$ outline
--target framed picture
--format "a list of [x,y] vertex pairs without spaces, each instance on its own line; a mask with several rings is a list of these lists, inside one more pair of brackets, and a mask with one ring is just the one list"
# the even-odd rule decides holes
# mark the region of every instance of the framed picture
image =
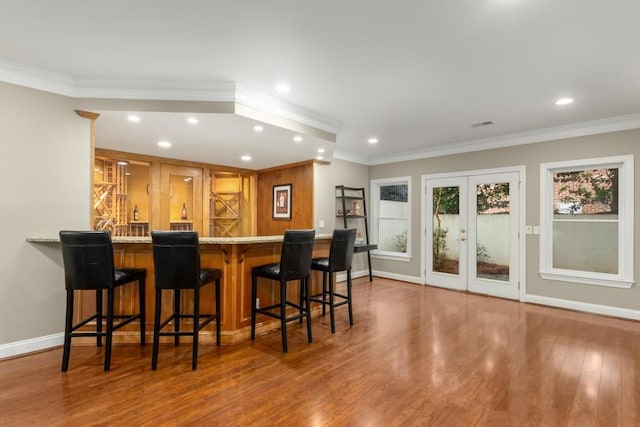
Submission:
[[273,185],[273,219],[291,220],[292,184],[284,184],[282,185]]

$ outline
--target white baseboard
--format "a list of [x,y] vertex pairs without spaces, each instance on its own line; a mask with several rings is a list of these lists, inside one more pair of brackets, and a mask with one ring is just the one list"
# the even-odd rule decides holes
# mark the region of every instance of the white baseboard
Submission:
[[404,275],[393,273],[386,272],[382,271],[373,271],[373,275],[376,276],[395,280],[423,285],[422,279],[419,277]]
[[0,359],[12,357],[43,350],[63,345],[64,341],[64,332],[52,335],[41,337],[10,343],[0,345]]
[[[368,270],[362,270],[360,271],[352,271],[352,279],[356,279],[356,278],[368,276]],[[346,281],[347,277],[345,272],[340,272],[336,274],[336,282],[339,282]]]
[[[381,271],[377,271],[373,270],[372,272],[373,276],[397,280],[411,283],[420,284],[422,285],[421,279],[418,277],[403,275]],[[366,277],[370,274],[368,270],[360,270],[362,271],[352,272],[352,279],[362,277]],[[346,281],[346,273],[342,272],[336,275],[336,281],[339,282]]]
[[635,320],[640,320],[640,311],[636,310],[589,303],[575,301],[527,294],[524,302],[532,303],[561,308],[603,315]]

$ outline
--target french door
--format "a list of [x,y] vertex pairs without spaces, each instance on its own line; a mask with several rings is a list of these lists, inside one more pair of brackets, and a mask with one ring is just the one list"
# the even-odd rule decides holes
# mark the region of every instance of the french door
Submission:
[[521,252],[520,237],[521,220],[520,216],[519,171],[496,173],[481,173],[457,176],[425,177],[425,254],[425,280],[426,284],[514,299],[519,298],[519,285]]

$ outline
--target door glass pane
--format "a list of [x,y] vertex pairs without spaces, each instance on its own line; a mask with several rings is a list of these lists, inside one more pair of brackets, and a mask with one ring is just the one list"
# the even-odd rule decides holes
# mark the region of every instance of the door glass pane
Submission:
[[193,177],[180,175],[170,175],[169,195],[170,201],[170,230],[179,231],[188,231],[193,230],[193,225],[192,216],[194,212],[194,203]]
[[510,228],[510,214],[509,183],[492,183],[476,185],[477,208],[476,225],[476,274],[477,278],[505,281],[509,282]]
[[450,187],[434,187],[432,196],[433,200],[433,246],[432,251],[433,271],[442,273],[459,274],[459,251],[460,249],[458,240],[460,227],[459,210],[459,205],[460,189],[456,186]]

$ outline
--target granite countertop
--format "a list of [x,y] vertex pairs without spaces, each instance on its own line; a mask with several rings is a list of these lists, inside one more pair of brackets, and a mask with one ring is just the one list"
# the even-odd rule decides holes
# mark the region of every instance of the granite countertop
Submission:
[[[272,236],[258,236],[236,237],[200,237],[200,244],[240,244],[263,243],[281,242],[283,239],[283,235],[274,235]],[[127,237],[115,236],[111,238],[114,244],[129,243],[151,243],[151,237]],[[59,243],[60,240],[58,236],[53,237],[32,237],[26,238],[26,242],[39,243]],[[316,234],[316,240],[326,240],[332,238],[332,234]]]

